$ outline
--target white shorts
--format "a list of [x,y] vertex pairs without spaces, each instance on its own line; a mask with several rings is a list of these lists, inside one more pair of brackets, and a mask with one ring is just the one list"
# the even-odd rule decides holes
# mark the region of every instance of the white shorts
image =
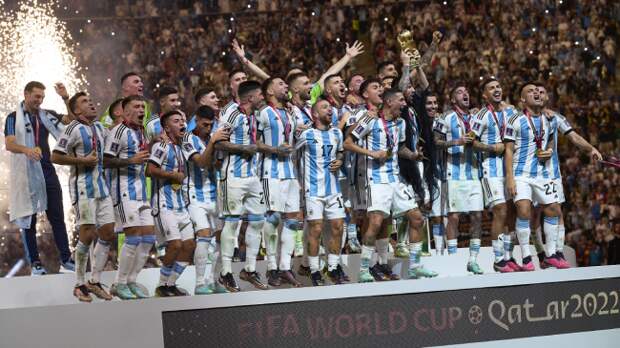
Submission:
[[483,178],[481,181],[484,194],[485,207],[492,208],[497,205],[506,202],[506,196],[505,178],[501,177],[495,177],[493,178]]
[[559,197],[557,185],[554,179],[531,178],[519,177],[515,177],[516,195],[514,199],[515,202],[525,199],[537,204],[544,205],[559,202]]
[[225,216],[239,216],[245,213],[253,215],[265,215],[266,209],[262,186],[258,177],[236,178],[229,177],[221,182],[222,188],[223,202],[222,211]]
[[263,189],[267,211],[271,211],[283,213],[294,213],[300,211],[300,187],[297,179],[281,179],[265,178],[267,179],[262,179]]
[[399,217],[408,211],[417,208],[417,204],[415,200],[415,196],[411,187],[401,182],[397,182],[395,183],[390,183],[370,184],[368,191],[369,196],[367,201],[371,203],[366,211],[370,212],[377,211],[383,212],[385,216],[389,216],[391,214],[395,217]]
[[74,207],[76,218],[76,223],[78,226],[83,225],[95,225],[102,226],[116,221],[114,211],[112,200],[110,196],[102,198],[79,198]]
[[313,220],[321,220],[325,219],[330,220],[341,219],[345,217],[344,202],[341,194],[335,194],[327,197],[314,197],[306,196],[305,200],[306,202],[306,219],[310,221]]
[[181,241],[189,240],[194,238],[194,232],[189,214],[186,210],[180,211],[165,209],[159,209],[158,214],[154,217],[156,230],[166,241],[177,240],[183,240]]
[[[436,193],[436,197],[432,200],[432,205],[429,217],[437,217],[446,216],[447,207],[446,209],[447,201],[447,185],[445,181],[437,180],[437,184],[438,192]],[[429,193],[429,199],[433,199],[432,198]]]
[[561,178],[554,179],[555,187],[557,191],[558,197],[558,203],[562,204],[563,203],[565,202],[565,197],[563,187],[562,178],[560,177]]
[[449,213],[479,211],[483,211],[483,201],[482,187],[479,180],[447,180],[448,211]]
[[132,200],[121,200],[116,206],[116,213],[119,224],[123,229],[131,227],[150,226],[154,225],[153,217],[151,213],[151,208],[148,202]]
[[207,202],[201,202],[193,201],[189,205],[187,209],[192,222],[194,230],[197,232],[205,229],[209,229],[213,232],[221,229],[222,223],[218,216],[218,211],[215,202],[205,203]]

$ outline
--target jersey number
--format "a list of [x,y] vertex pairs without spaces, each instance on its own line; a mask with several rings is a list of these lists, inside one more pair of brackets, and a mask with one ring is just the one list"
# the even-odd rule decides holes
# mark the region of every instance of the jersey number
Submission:
[[553,183],[545,184],[544,186],[545,190],[545,194],[547,195],[551,195],[553,192],[553,194],[557,193],[557,189],[556,184],[552,182]]
[[331,154],[332,148],[333,150],[333,145],[323,145],[322,148],[323,153],[322,156],[325,156]]

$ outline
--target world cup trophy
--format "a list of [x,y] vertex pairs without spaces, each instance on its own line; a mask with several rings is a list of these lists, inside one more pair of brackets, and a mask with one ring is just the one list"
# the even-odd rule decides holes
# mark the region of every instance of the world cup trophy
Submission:
[[398,35],[397,39],[400,45],[402,51],[406,53],[411,55],[410,62],[410,66],[413,68],[417,68],[420,64],[420,55],[414,43],[412,34],[409,30],[405,30]]

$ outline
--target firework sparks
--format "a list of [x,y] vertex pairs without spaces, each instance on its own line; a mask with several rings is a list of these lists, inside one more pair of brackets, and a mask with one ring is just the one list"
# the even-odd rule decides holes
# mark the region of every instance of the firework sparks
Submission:
[[[17,11],[6,11],[4,0],[0,0],[0,48],[0,118],[1,125],[4,126],[6,115],[15,110],[17,105],[23,98],[23,88],[28,81],[36,80],[43,83],[48,89],[42,107],[66,114],[66,108],[61,98],[54,93],[53,85],[57,82],[63,82],[70,94],[85,88],[86,82],[75,57],[72,45],[72,38],[64,23],[55,16],[53,10],[56,1],[25,0],[20,2]],[[3,179],[0,183],[0,211],[8,211],[8,155],[3,146],[0,152],[0,175]],[[59,166],[57,169],[63,190],[63,201],[69,202],[67,184],[68,172]],[[68,231],[73,229],[69,205],[64,204]],[[2,223],[5,230],[7,226],[6,221]],[[50,147],[54,145],[52,140]],[[0,143],[4,144],[3,138]]]

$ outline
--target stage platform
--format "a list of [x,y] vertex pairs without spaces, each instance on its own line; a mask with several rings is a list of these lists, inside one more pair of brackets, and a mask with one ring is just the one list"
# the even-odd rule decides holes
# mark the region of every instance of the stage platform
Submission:
[[[236,293],[161,299],[79,303],[70,295],[75,275],[68,274],[0,279],[0,347],[166,347],[243,346],[262,347],[332,346],[343,347],[388,346],[401,347],[470,344],[490,344],[522,348],[523,344],[607,347],[616,347],[620,336],[620,266],[611,266],[537,271],[528,273],[498,274],[491,271],[492,250],[483,247],[479,259],[487,274],[479,276],[467,275],[465,268],[468,252],[462,248],[457,255],[422,258],[425,266],[440,272],[440,278],[427,279],[291,289],[286,287],[264,291],[255,290]],[[141,273],[139,281],[152,291],[158,278],[158,269],[147,269]],[[180,280],[181,287],[193,292],[193,268],[189,267]],[[355,277],[359,261],[358,254],[345,259],[347,272]],[[395,270],[405,272],[406,260],[393,260]],[[114,273],[108,272],[102,278],[108,285]],[[566,248],[565,253],[574,260],[574,252]],[[259,263],[259,271],[264,271],[265,263]],[[243,265],[235,264],[236,271]]]

